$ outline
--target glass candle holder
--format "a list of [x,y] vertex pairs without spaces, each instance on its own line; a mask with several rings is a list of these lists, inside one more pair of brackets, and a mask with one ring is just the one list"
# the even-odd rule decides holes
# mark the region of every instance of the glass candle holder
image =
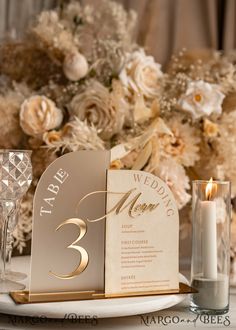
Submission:
[[191,274],[191,285],[199,291],[191,296],[190,310],[196,313],[203,314],[223,314],[228,312],[229,308],[230,249],[230,231],[231,209],[231,203],[230,182],[212,181],[193,181],[192,212],[192,251]]

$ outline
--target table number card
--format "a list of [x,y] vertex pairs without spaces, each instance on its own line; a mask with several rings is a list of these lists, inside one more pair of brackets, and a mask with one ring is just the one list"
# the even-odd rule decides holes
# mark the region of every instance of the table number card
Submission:
[[167,185],[159,178],[149,173],[139,171],[109,170],[107,180],[107,198],[106,239],[105,280],[105,291],[107,296],[129,293],[149,291],[156,291],[165,290],[170,291],[179,289],[178,267],[179,235],[179,220],[177,207],[173,195]]
[[78,207],[78,202],[86,195],[96,191],[106,191],[106,171],[110,163],[110,153],[105,151],[79,151],[73,153],[69,153],[59,158],[46,169],[38,184],[34,200],[31,274],[30,289],[31,293],[67,292],[93,290],[104,290],[104,255],[105,233],[105,221],[90,223],[85,220],[88,218],[98,218],[105,215],[105,193],[92,195],[87,202],[85,201]]

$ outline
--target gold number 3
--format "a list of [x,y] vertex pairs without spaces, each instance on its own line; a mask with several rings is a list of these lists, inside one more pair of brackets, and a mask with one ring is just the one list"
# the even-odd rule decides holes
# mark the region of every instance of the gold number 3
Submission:
[[76,218],[72,218],[66,220],[59,225],[56,229],[56,231],[57,231],[65,225],[72,224],[76,225],[79,228],[80,232],[78,238],[71,244],[66,248],[77,250],[80,254],[80,262],[79,264],[74,271],[68,274],[64,275],[59,275],[51,271],[49,273],[54,276],[60,279],[71,279],[77,276],[83,272],[86,268],[88,264],[89,260],[88,254],[86,250],[83,247],[76,245],[85,235],[87,231],[87,227],[85,222],[83,220]]

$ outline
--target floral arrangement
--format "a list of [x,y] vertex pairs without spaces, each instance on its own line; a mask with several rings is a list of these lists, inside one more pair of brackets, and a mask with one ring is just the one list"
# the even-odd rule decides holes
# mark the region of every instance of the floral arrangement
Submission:
[[232,200],[236,195],[236,57],[234,53],[224,55],[218,52],[208,50],[192,53],[184,50],[172,58],[165,72],[152,56],[133,41],[133,33],[136,22],[136,14],[132,11],[126,11],[120,4],[107,0],[103,0],[99,9],[89,5],[83,6],[77,1],[72,1],[50,11],[43,11],[29,28],[24,39],[20,41],[5,41],[0,47],[0,148],[28,148],[32,150],[32,158],[34,173],[34,182],[22,203],[20,221],[15,233],[15,244],[21,252],[31,234],[32,201],[36,185],[43,172],[50,163],[62,154],[73,151],[87,149],[94,150],[111,149],[112,159],[111,168],[144,170],[153,173],[163,179],[169,186],[174,194],[180,210],[185,217],[181,217],[181,234],[184,238],[188,233],[191,223],[189,215],[190,187],[190,180],[196,178],[209,179],[212,175],[215,179],[232,180]]

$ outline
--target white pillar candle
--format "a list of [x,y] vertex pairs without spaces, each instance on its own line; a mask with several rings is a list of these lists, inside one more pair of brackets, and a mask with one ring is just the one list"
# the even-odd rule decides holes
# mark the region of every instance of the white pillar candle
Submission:
[[203,277],[209,279],[217,279],[217,233],[216,210],[216,205],[215,201],[202,201],[200,207],[201,205],[201,210],[202,232],[202,250],[203,272]]

